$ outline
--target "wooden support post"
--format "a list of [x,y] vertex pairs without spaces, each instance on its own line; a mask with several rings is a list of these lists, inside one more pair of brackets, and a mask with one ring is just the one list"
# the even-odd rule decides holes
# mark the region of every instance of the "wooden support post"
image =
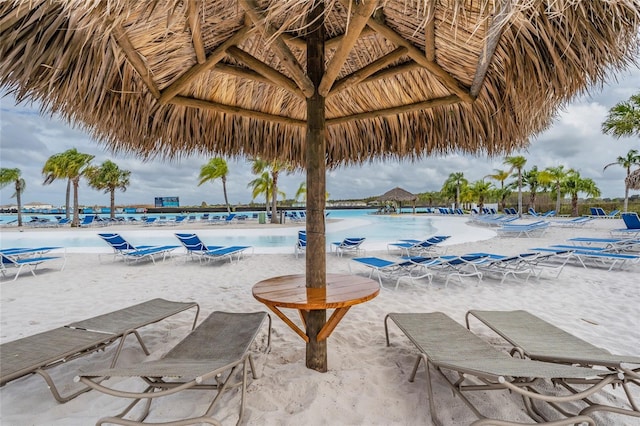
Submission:
[[[315,90],[313,95],[307,99],[306,167],[307,171],[307,216],[306,227],[307,233],[306,288],[326,288],[326,252],[325,229],[325,174],[326,162],[325,157],[326,147],[325,98]],[[309,29],[307,40],[307,75],[315,87],[319,86],[324,74],[324,43],[325,35],[323,15],[324,11],[324,1],[318,1],[308,17]],[[318,341],[318,335],[326,322],[326,310],[312,310],[306,315],[307,335],[309,339],[306,348],[306,367],[321,372],[327,372],[327,340]]]

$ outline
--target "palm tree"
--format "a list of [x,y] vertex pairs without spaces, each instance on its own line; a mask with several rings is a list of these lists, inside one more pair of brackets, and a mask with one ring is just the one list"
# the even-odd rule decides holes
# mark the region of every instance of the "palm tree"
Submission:
[[[256,199],[259,195],[264,194],[266,201],[266,210],[269,211],[269,200],[272,199],[273,189],[274,191],[273,181],[269,172],[265,170],[259,177],[249,182],[248,187],[252,188],[252,199]],[[283,198],[287,196],[281,191],[279,191],[277,195],[281,195]]]
[[601,193],[595,182],[589,178],[582,178],[577,170],[569,169],[563,182],[563,191],[571,196],[572,216],[578,216],[578,197],[579,193],[584,193],[590,197],[599,197]]
[[556,195],[556,206],[555,208],[556,214],[560,214],[560,210],[561,200],[563,196],[563,183],[567,176],[568,172],[564,170],[564,166],[561,165],[556,167],[547,167],[544,171],[539,172],[538,176],[538,180],[541,184],[546,185],[550,185],[553,189]]
[[506,205],[506,198],[510,195],[511,191],[506,191],[504,184],[505,180],[509,178],[511,172],[503,170],[494,169],[494,174],[489,175],[485,176],[498,181],[499,181],[501,185],[499,190],[496,194],[500,199],[501,209],[504,210]]
[[634,136],[640,136],[640,93],[631,96],[628,101],[619,103],[610,109],[606,119],[602,124],[602,130],[604,134],[610,134],[617,138]]
[[107,160],[99,167],[88,167],[85,172],[86,176],[88,177],[89,185],[94,188],[110,194],[110,218],[115,219],[115,193],[116,189],[120,189],[123,192],[125,192],[130,183],[130,178],[131,172],[127,170],[121,170],[114,162]]
[[[270,178],[273,189],[270,193],[271,195],[271,223],[276,224],[280,222],[277,216],[277,196],[282,193],[277,189],[279,173],[284,170],[291,170],[291,167],[284,163],[276,160],[269,162],[264,161],[259,158],[253,159],[252,172],[255,174],[260,174],[269,169],[272,177]],[[267,206],[269,203],[267,200]]]
[[511,173],[515,170],[517,170],[517,174],[518,182],[517,180],[518,192],[518,215],[521,216],[522,214],[522,204],[523,206],[522,197],[523,175],[523,169],[527,161],[525,157],[521,156],[510,156],[505,158],[503,164],[511,166],[509,173]]
[[216,157],[211,159],[208,163],[202,166],[200,170],[199,180],[198,186],[199,186],[208,181],[213,181],[218,178],[221,178],[223,189],[224,198],[228,213],[228,214],[232,213],[229,205],[226,186],[226,178],[228,174],[228,166],[226,162],[223,158]]
[[42,174],[46,176],[43,185],[48,185],[52,183],[57,179],[65,178],[67,181],[66,189],[65,208],[66,217],[68,220],[70,216],[71,206],[70,200],[71,194],[71,180],[66,173],[66,164],[68,157],[63,153],[58,153],[48,158],[42,170]]
[[459,208],[460,196],[461,190],[464,186],[468,185],[468,181],[464,176],[463,172],[456,172],[450,174],[447,179],[444,183],[441,192],[448,195],[454,192],[455,196],[455,209]]
[[[631,167],[635,165],[640,165],[640,155],[636,149],[631,149],[625,157],[621,156],[617,157],[616,162],[610,163],[605,166],[604,167],[603,171],[609,167],[613,165],[620,165],[626,169],[626,178],[631,174]],[[629,187],[627,184],[625,178],[625,191],[624,208],[624,212],[627,212],[628,208],[628,203]]]
[[522,180],[524,185],[528,186],[529,190],[529,206],[535,210],[536,197],[540,183],[538,182],[538,178],[539,172],[537,166],[533,166],[529,171],[524,171],[522,175]]
[[15,193],[11,196],[16,198],[17,207],[18,225],[20,228],[22,225],[22,207],[21,196],[26,188],[26,183],[21,176],[21,170],[17,168],[9,169],[11,168],[0,168],[0,188],[3,188],[10,184],[14,183]]
[[485,199],[490,195],[491,191],[492,184],[483,180],[478,180],[473,183],[467,187],[467,192],[468,190],[470,196],[478,200],[478,208],[481,213],[484,206]]
[[301,182],[295,196],[295,201],[296,201],[300,198],[302,198],[304,200],[306,200],[306,192],[307,194],[306,182]]
[[71,225],[73,227],[79,227],[79,204],[78,191],[80,178],[84,176],[87,169],[95,156],[93,155],[81,153],[74,148],[66,151],[63,155],[67,157],[65,164],[65,174],[71,181],[73,189],[73,219]]

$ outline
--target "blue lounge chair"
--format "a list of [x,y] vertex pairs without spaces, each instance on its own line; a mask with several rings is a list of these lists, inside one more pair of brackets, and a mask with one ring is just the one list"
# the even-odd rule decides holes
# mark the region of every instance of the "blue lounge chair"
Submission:
[[533,223],[521,224],[510,224],[512,223],[503,224],[500,228],[496,229],[498,236],[504,237],[509,236],[513,236],[518,237],[522,236],[531,237],[536,236],[540,236],[544,235],[550,224],[550,222],[544,221],[538,221]]
[[199,237],[195,234],[189,233],[176,233],[175,235],[187,251],[187,255],[192,256],[199,256],[208,251],[223,248],[223,246],[209,246],[205,245]]
[[361,237],[348,237],[342,241],[336,242],[332,242],[330,247],[338,256],[342,256],[344,253],[349,252],[357,254],[361,251],[364,251],[360,247],[365,240],[365,238]]
[[[368,277],[371,278],[375,272],[381,287],[383,287],[382,278],[388,279],[395,278],[396,282],[395,289],[397,289],[401,277],[409,274],[411,270],[418,264],[407,257],[395,260],[389,260],[376,257],[363,257],[361,258],[352,258],[353,261],[361,265],[370,269]],[[351,270],[351,264],[349,264],[350,272]]]
[[610,231],[611,235],[623,235],[627,236],[631,238],[640,235],[640,219],[636,212],[630,212],[626,213],[622,213],[621,216],[627,228],[622,228],[614,229]]
[[141,246],[134,246],[124,239],[120,234],[114,233],[101,233],[97,235],[114,249],[114,261],[118,256],[123,258],[125,262],[138,261],[149,259],[155,264],[155,256],[162,256],[162,260],[164,261],[168,253],[178,247],[174,245],[152,246],[147,245]]
[[298,237],[296,243],[294,247],[294,252],[297,259],[300,253],[305,253],[306,251],[307,242],[306,235],[306,231],[302,230],[303,231],[298,231]]
[[209,261],[216,259],[228,258],[231,262],[235,255],[239,261],[240,260],[242,253],[251,246],[206,246],[196,234],[184,234],[176,233],[175,235],[183,245],[187,251],[187,255],[192,257],[192,258],[197,256],[200,261]]
[[577,217],[567,220],[554,222],[554,226],[567,227],[575,227],[582,226],[589,222],[593,220],[595,218],[588,216],[579,216],[581,217]]
[[402,255],[408,256],[406,257],[419,255],[434,251],[435,247],[446,239],[441,236],[434,236],[421,241],[413,240],[405,240],[398,242],[387,244],[388,251],[395,250],[400,250],[401,254]]
[[532,207],[528,209],[528,213],[532,216],[537,217],[541,216],[540,214],[536,212],[534,208],[533,209]]
[[94,225],[95,217],[91,215],[88,215],[83,217],[83,219],[79,224],[80,227],[88,227]]
[[13,279],[15,281],[18,277],[25,266],[29,268],[33,276],[36,276],[35,271],[39,265],[49,261],[63,259],[63,263],[60,270],[63,270],[66,263],[66,257],[52,256],[26,255],[25,251],[17,251],[19,252],[0,253],[1,259],[0,270],[3,277],[7,274],[9,267],[13,267],[17,268],[16,272]]

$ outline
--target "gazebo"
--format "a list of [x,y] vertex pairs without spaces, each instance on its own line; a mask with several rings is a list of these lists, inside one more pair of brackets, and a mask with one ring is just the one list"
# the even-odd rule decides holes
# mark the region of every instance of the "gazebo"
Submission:
[[384,202],[391,201],[398,202],[400,210],[402,206],[402,202],[412,202],[413,212],[415,215],[415,203],[417,199],[417,196],[411,193],[400,187],[397,187],[388,191],[384,194],[379,197],[378,196],[378,200]]
[[[640,0],[528,1],[498,0],[214,0],[96,1],[8,0],[0,3],[0,85],[21,101],[38,101],[46,113],[57,113],[90,132],[97,141],[111,149],[139,156],[175,158],[190,154],[278,160],[307,171],[307,231],[306,288],[326,288],[325,193],[325,168],[391,158],[414,158],[456,152],[502,155],[527,145],[529,137],[549,127],[555,110],[586,88],[634,62],[639,44]],[[326,321],[326,310],[312,310],[306,317],[308,368],[327,371],[327,342],[316,338]]]

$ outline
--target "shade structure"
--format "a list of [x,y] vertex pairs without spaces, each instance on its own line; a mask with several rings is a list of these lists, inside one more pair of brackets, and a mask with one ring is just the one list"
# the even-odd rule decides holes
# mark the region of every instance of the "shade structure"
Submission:
[[415,210],[415,201],[417,200],[417,196],[402,188],[398,187],[388,191],[377,199],[384,202],[389,201],[394,201],[399,203],[401,208],[403,202],[412,202]]
[[640,169],[637,169],[631,173],[626,177],[625,182],[628,188],[636,190],[640,190]]
[[[324,224],[325,168],[386,158],[418,158],[435,153],[464,152],[498,155],[525,146],[530,136],[547,128],[557,108],[584,89],[633,62],[639,45],[640,0],[529,0],[166,0],[144,1],[114,0],[10,0],[0,3],[0,84],[20,100],[40,100],[44,113],[56,112],[91,132],[95,139],[109,148],[146,157],[178,157],[189,154],[259,157],[284,161],[307,170],[307,287],[323,287],[326,271]],[[326,342],[315,344],[312,338],[307,350],[307,366],[326,371]],[[307,322],[311,335],[324,323],[323,314],[314,312]]]

